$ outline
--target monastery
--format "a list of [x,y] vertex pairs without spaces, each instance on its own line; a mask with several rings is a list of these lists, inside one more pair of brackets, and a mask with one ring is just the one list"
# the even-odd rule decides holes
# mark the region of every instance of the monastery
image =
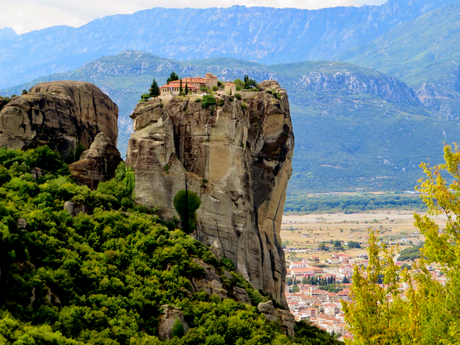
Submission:
[[[200,77],[191,77],[183,78],[179,80],[172,81],[167,84],[160,87],[160,92],[162,95],[167,94],[179,94],[180,92],[181,80],[182,82],[182,89],[185,90],[186,85],[189,91],[195,94],[199,92],[201,87],[206,87],[211,89],[215,86],[218,86],[218,77],[210,73],[206,73],[204,78]],[[225,83],[225,93],[233,95],[236,93],[236,85],[232,83]]]
[[[210,73],[206,73],[205,78],[199,77],[189,77],[181,79],[182,85],[183,90],[185,90],[186,85],[191,92],[196,93],[200,90],[200,87],[206,87],[210,89],[214,86],[218,86],[218,77]],[[169,93],[178,94],[180,91],[180,80],[176,80],[170,82],[167,84],[160,87],[161,94]]]

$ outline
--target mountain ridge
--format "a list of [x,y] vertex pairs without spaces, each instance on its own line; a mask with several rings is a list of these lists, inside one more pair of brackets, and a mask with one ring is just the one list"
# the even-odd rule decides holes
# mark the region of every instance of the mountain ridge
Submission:
[[0,65],[3,69],[0,79],[0,88],[19,84],[41,76],[73,69],[106,55],[113,55],[129,49],[140,50],[176,59],[187,60],[224,56],[269,63],[322,59],[329,59],[343,51],[368,42],[402,22],[411,20],[428,10],[450,3],[455,0],[434,1],[430,0],[421,0],[413,2],[395,2],[391,0],[380,6],[348,7],[329,8],[318,10],[278,9],[263,7],[249,7],[238,6],[222,9],[171,9],[157,8],[137,12],[131,15],[115,15],[94,20],[78,28],[62,26],[38,30],[6,39],[0,39]]

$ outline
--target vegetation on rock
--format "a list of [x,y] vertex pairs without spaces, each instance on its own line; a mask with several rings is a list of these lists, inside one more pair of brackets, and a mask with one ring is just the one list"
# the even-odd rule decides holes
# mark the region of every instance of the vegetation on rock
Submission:
[[[221,277],[225,289],[230,292],[234,286],[246,289],[254,305],[268,299],[255,290],[241,276],[227,270],[232,266],[218,260],[203,244],[192,239],[180,230],[168,230],[161,219],[150,211],[132,203],[133,174],[124,164],[120,165],[113,180],[99,184],[97,190],[79,186],[72,181],[67,166],[59,154],[45,147],[25,152],[1,148],[0,156],[0,344],[161,344],[157,331],[162,313],[161,305],[169,304],[181,309],[190,330],[182,338],[176,337],[165,344],[288,344],[296,342],[306,344],[337,344],[334,340],[324,332],[303,323],[298,325],[296,339],[290,339],[283,334],[278,324],[269,322],[252,306],[194,290],[192,284],[193,279],[204,277],[205,273],[200,261],[212,266]],[[85,205],[86,211],[73,217],[64,207],[66,202]]]
[[201,203],[201,199],[195,192],[187,190],[180,190],[175,196],[173,202],[176,210],[180,217],[183,230],[186,233],[192,233],[196,228],[196,216],[197,218],[196,210],[200,207]]

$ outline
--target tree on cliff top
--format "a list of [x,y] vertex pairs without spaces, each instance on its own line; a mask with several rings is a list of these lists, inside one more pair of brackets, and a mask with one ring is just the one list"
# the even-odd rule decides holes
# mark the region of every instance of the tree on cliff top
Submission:
[[150,97],[156,97],[160,95],[160,90],[157,83],[156,79],[153,79],[153,81],[149,90],[150,92]]
[[168,79],[167,78],[167,83],[171,82],[172,81],[178,80],[180,79],[178,75],[173,71],[170,75]]
[[[369,242],[369,266],[363,270],[355,266],[351,291],[353,302],[343,302],[346,320],[354,335],[354,344],[457,344],[460,337],[460,252],[460,152],[456,145],[454,150],[447,145],[444,149],[445,163],[430,168],[425,162],[421,164],[427,178],[419,180],[420,184],[416,189],[421,193],[424,202],[428,208],[428,215],[414,215],[416,225],[425,239],[425,244],[420,250],[423,255],[413,266],[411,270],[403,269],[395,264],[392,251],[379,241],[376,232],[371,231]],[[428,264],[436,263],[445,278],[443,283],[436,279],[428,269]],[[443,230],[430,216],[444,215],[447,220]],[[384,285],[378,284],[378,279],[382,275]],[[400,286],[406,286],[404,293],[400,290]]]

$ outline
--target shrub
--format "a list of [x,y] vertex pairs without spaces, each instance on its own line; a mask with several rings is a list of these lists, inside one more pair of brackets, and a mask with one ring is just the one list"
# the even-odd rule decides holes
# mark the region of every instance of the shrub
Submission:
[[225,102],[223,101],[225,100],[221,99],[218,101],[218,105],[221,106],[223,106]]
[[239,100],[243,99],[242,98],[241,94],[237,93],[236,92],[235,97]]
[[177,318],[172,328],[172,336],[175,337],[181,338],[184,336],[185,332],[184,327],[181,321]]
[[242,110],[245,111],[248,109],[248,104],[243,102],[241,105]]
[[217,91],[219,89],[218,86],[213,86],[212,89],[213,91]]
[[196,193],[192,191],[180,190],[175,196],[173,202],[176,210],[180,217],[183,229],[184,232],[189,233],[194,232],[196,225],[196,210],[200,207],[201,203],[201,199]]
[[215,105],[217,103],[216,98],[211,95],[204,95],[202,99],[202,107],[206,109],[210,107],[211,106]]

